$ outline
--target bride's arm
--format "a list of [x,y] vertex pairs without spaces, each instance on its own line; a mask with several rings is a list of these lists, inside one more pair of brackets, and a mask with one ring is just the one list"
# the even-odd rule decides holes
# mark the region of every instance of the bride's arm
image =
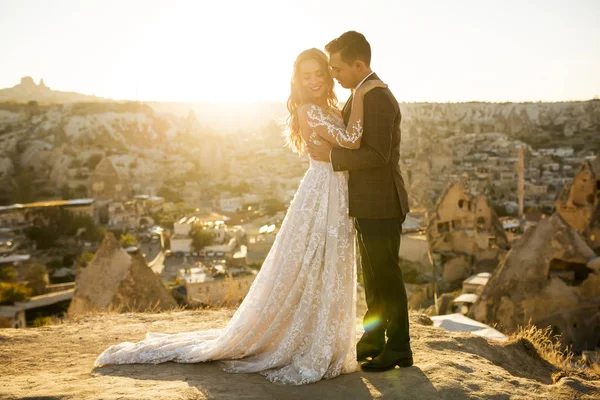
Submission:
[[320,140],[326,140],[332,147],[339,148],[343,147],[337,142],[337,136],[345,132],[344,130],[330,121],[320,107],[312,104],[303,104],[298,110],[298,120],[302,136],[306,142],[312,142],[319,145]]
[[378,80],[366,81],[354,94],[350,118],[348,125],[345,130],[330,121],[327,117],[322,109],[316,105],[306,104],[299,108],[298,113],[300,127],[303,134],[310,137],[313,132],[320,137],[328,142],[334,147],[341,147],[349,149],[359,149],[363,131],[363,127],[364,95],[374,88],[384,88],[388,86]]

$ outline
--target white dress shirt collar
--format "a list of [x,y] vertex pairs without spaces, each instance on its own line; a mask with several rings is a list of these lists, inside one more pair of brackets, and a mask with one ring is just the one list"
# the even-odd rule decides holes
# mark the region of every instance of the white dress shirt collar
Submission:
[[375,73],[374,71],[372,72],[363,79],[354,89],[355,91],[358,90],[358,89],[369,77]]

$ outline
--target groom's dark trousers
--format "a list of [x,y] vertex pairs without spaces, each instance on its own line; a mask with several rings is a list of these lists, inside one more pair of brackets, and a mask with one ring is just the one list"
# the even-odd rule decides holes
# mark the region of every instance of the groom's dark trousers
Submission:
[[383,350],[385,342],[385,334],[387,331],[387,347],[392,350],[401,351],[408,350],[410,346],[408,313],[407,308],[407,296],[399,263],[399,250],[402,227],[402,219],[359,219],[355,220],[364,283],[367,308],[363,323],[365,334],[359,343],[372,345]]
[[[399,262],[399,250],[403,222],[409,210],[407,195],[399,167],[401,134],[400,130],[401,114],[398,102],[388,88],[376,88],[365,94],[363,132],[360,148],[355,150],[334,148],[331,153],[332,168],[336,171],[349,171],[349,213],[355,220],[368,311],[363,322],[365,333],[358,343],[383,349],[386,334],[388,336],[386,347],[392,350],[403,351],[410,349],[407,297]],[[342,111],[346,126],[350,117],[352,102],[351,96]],[[379,79],[374,73],[366,80]]]

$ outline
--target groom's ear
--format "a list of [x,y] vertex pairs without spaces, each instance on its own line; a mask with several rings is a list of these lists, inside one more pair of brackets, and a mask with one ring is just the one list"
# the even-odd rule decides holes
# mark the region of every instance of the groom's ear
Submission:
[[359,72],[365,71],[367,68],[366,63],[365,65],[364,61],[358,59],[353,62],[353,69]]

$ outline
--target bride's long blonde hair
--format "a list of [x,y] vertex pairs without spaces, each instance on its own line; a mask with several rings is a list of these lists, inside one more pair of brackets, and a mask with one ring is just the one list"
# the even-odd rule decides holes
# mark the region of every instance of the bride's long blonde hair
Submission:
[[328,107],[336,107],[338,100],[333,90],[334,84],[329,67],[329,61],[325,53],[316,48],[311,48],[300,53],[294,63],[293,73],[291,81],[291,92],[287,102],[287,106],[289,113],[287,120],[288,129],[285,134],[286,144],[295,152],[299,154],[303,153],[305,149],[304,143],[301,136],[297,112],[298,108],[308,100],[302,97],[302,90],[299,77],[301,63],[311,59],[317,61],[325,77],[325,82],[328,86],[326,94]]

